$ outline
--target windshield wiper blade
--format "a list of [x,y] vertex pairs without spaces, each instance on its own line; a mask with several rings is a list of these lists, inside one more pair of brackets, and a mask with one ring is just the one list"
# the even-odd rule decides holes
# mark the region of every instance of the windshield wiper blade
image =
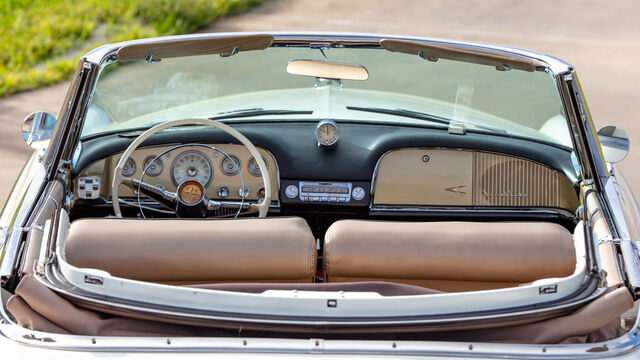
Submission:
[[[392,109],[369,107],[365,107],[347,106],[346,108],[349,110],[361,111],[399,116],[429,121],[449,126],[454,121],[449,119],[442,117],[416,111],[398,108],[396,109]],[[465,125],[470,125],[476,128],[487,130],[494,132],[503,133],[508,134],[506,130],[489,126],[481,125],[473,123],[470,124],[466,123],[461,123]]]
[[429,121],[445,125],[449,125],[451,122],[451,120],[441,117],[424,113],[400,108],[396,109],[388,109],[384,108],[368,107],[346,106],[347,110],[352,110],[359,111],[386,114],[405,117]]
[[227,112],[220,113],[208,118],[212,120],[217,120],[239,118],[260,116],[269,115],[306,115],[313,114],[313,110],[292,110],[270,109],[254,108],[249,109],[245,109]]

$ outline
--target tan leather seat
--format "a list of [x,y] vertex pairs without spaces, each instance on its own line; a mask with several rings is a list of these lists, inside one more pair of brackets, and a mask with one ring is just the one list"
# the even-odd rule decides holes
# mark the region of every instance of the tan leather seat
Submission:
[[481,290],[515,286],[544,278],[563,277],[572,274],[576,263],[572,234],[560,225],[549,223],[512,222],[507,223],[453,222],[399,222],[344,220],[335,223],[326,231],[323,262],[325,281],[330,282],[363,281],[389,281],[421,286],[448,292]]
[[252,218],[232,220],[194,220],[172,219],[141,220],[135,219],[81,219],[71,224],[65,250],[67,262],[77,267],[100,269],[119,277],[145,281],[173,284],[186,284],[232,282],[312,282],[315,275],[317,257],[315,240],[305,220],[301,218],[290,217],[286,218]]

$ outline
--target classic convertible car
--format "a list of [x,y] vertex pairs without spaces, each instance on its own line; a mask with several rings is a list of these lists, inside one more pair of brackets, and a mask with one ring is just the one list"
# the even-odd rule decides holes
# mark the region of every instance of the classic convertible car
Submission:
[[640,293],[637,244],[640,237],[638,206],[616,165],[628,153],[629,141],[623,130],[611,125],[595,131],[574,67],[556,58],[515,48],[424,38],[358,34],[228,33],[145,39],[103,46],[88,53],[81,61],[58,117],[37,111],[24,119],[23,139],[35,149],[2,212],[0,350],[20,357],[74,358],[106,351],[128,357],[221,355],[237,352],[258,357],[268,354],[296,356],[337,355],[564,358],[638,357],[640,338],[636,304]]

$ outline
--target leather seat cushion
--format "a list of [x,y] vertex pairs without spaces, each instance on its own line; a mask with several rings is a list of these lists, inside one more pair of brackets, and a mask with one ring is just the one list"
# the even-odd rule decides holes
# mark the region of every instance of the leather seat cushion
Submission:
[[77,267],[104,270],[115,276],[138,280],[174,284],[232,282],[312,282],[315,275],[317,254],[315,240],[305,220],[297,217],[277,218],[261,218],[206,220],[164,219],[80,219],[71,224],[65,250],[67,262]]
[[427,286],[440,290],[439,282],[447,285],[445,291],[452,291],[456,283],[469,283],[470,289],[497,288],[502,283],[506,286],[530,282],[544,278],[569,276],[574,270],[576,261],[572,234],[563,227],[553,223],[531,222],[402,222],[343,220],[333,224],[326,233],[323,263],[326,281],[360,281],[364,280],[395,281],[416,285]]

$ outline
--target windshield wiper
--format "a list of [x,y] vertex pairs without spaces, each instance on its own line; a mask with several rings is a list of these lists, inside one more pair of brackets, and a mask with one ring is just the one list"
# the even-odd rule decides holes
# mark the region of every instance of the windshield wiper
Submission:
[[[350,110],[386,114],[428,121],[449,126],[453,121],[453,120],[438,116],[411,110],[399,108],[393,109],[370,107],[366,107],[346,106],[347,109]],[[508,133],[506,130],[472,123],[473,124],[468,124],[476,128],[488,130],[493,132]],[[462,123],[466,125],[467,123]]]
[[313,110],[289,110],[273,109],[253,108],[245,109],[219,113],[208,118],[212,120],[217,120],[239,118],[260,116],[269,115],[306,115],[313,114]]
[[368,107],[346,106],[348,110],[360,111],[392,115],[405,117],[429,121],[445,125],[449,125],[452,121],[449,119],[416,111],[398,108],[396,109],[388,109],[384,108]]

